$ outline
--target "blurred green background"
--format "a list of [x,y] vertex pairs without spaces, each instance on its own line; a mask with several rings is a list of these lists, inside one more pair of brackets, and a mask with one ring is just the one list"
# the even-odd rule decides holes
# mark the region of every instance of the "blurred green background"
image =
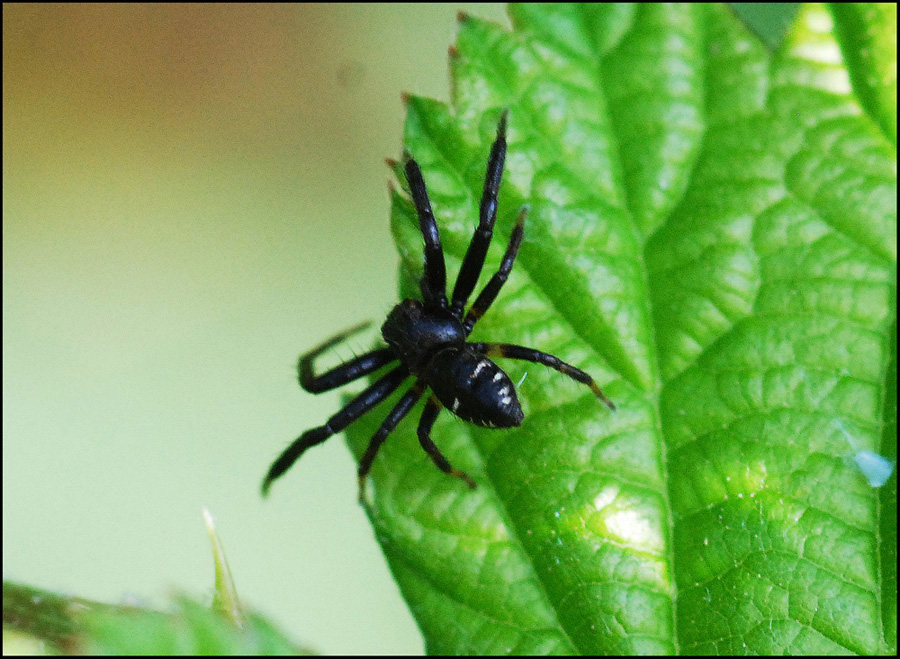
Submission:
[[[322,423],[340,405],[337,392],[314,397],[299,390],[294,371],[297,354],[362,319],[381,320],[396,300],[397,257],[389,235],[386,156],[399,157],[403,117],[401,90],[448,100],[447,48],[454,40],[458,9],[508,25],[500,5],[3,5],[3,578],[113,603],[127,597],[158,607],[175,588],[198,595],[211,592],[213,572],[201,506],[213,512],[242,598],[281,624],[294,639],[324,653],[421,653],[421,637],[394,584],[356,497],[355,465],[341,437],[306,455],[263,503],[257,492],[269,461],[302,430]],[[333,358],[348,358],[352,348],[344,346]],[[352,342],[361,351],[373,335]]]

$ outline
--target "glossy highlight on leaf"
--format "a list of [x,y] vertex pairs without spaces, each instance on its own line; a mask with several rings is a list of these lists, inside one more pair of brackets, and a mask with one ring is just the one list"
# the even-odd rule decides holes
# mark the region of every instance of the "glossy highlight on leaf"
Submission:
[[[619,408],[614,415],[583,388],[543,367],[499,360],[517,386],[526,416],[521,428],[505,431],[479,429],[443,414],[431,436],[448,458],[478,481],[475,492],[438,471],[418,446],[414,423],[401,423],[374,463],[370,516],[377,538],[432,653],[601,654],[893,653],[896,645],[896,473],[875,489],[852,458],[844,432],[853,436],[858,451],[896,459],[896,151],[883,94],[864,101],[855,80],[872,59],[847,50],[896,30],[879,12],[853,14],[874,36],[853,40],[841,11],[803,5],[777,50],[769,51],[724,5],[541,5],[511,5],[512,30],[463,15],[451,58],[452,104],[408,97],[404,145],[421,165],[453,278],[475,227],[488,149],[501,111],[509,108],[509,145],[495,234],[481,283],[497,268],[520,205],[532,205],[523,244],[508,284],[471,339],[524,344],[551,352],[591,374]],[[391,197],[391,225],[400,256],[400,296],[414,297],[422,270],[422,240],[401,172]],[[349,430],[351,448],[359,455],[396,396]]]

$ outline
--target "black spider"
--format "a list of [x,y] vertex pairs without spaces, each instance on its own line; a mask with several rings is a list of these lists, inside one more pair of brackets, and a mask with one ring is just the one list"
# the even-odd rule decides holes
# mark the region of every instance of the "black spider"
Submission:
[[265,496],[274,480],[283,475],[305,451],[341,431],[393,393],[411,375],[416,381],[397,402],[369,443],[358,467],[359,497],[363,500],[365,479],[381,444],[429,387],[432,391],[419,421],[418,436],[421,446],[441,470],[465,481],[473,489],[477,483],[461,470],[453,468],[429,436],[440,409],[449,408],[456,416],[482,427],[501,428],[520,426],[524,416],[511,380],[490,358],[505,357],[544,364],[590,387],[594,394],[612,410],[616,408],[589,375],[549,354],[517,345],[465,341],[479,318],[486,312],[507,280],[523,238],[523,228],[527,207],[521,210],[500,266],[464,316],[464,307],[478,280],[492,236],[506,148],[507,111],[503,112],[491,151],[480,206],[479,223],[464,258],[448,305],[445,264],[437,227],[420,168],[408,153],[404,154],[405,170],[424,240],[424,275],[419,283],[423,300],[407,299],[395,306],[380,329],[388,347],[369,352],[319,375],[313,374],[314,358],[368,324],[364,324],[342,333],[302,356],[298,366],[301,388],[314,394],[337,388],[394,362],[400,363],[329,419],[325,425],[304,432],[272,464],[261,486]]

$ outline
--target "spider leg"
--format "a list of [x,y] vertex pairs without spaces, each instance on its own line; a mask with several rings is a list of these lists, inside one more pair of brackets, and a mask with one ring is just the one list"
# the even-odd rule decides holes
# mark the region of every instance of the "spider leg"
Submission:
[[451,308],[458,317],[462,314],[464,307],[476,284],[482,269],[491,239],[497,212],[497,201],[504,164],[507,145],[506,140],[506,131],[508,110],[504,110],[499,121],[496,138],[492,146],[485,177],[483,193],[480,203],[479,222],[462,263],[453,291]]
[[601,400],[610,410],[615,411],[616,407],[589,375],[583,371],[561,360],[553,355],[522,346],[507,344],[483,343],[470,343],[471,347],[478,352],[482,353],[491,358],[503,357],[533,362],[547,366],[556,370],[581,383],[588,385],[597,398]]
[[299,380],[302,388],[311,393],[320,393],[334,389],[373,372],[398,358],[389,348],[383,348],[364,354],[319,375],[313,373],[313,363],[314,356],[308,355],[302,356],[298,364]]
[[401,398],[385,419],[371,439],[361,460],[358,467],[359,493],[359,502],[364,503],[365,480],[380,447],[390,433],[394,430],[397,425],[409,412],[422,395],[426,385],[419,379]]
[[323,442],[333,435],[343,430],[395,391],[409,374],[405,366],[399,366],[388,373],[367,388],[347,405],[331,417],[325,425],[308,430],[286,448],[270,467],[261,487],[262,495],[266,496],[273,481],[282,476],[307,449]]
[[301,387],[311,393],[319,393],[339,387],[374,371],[396,358],[388,348],[372,351],[336,367],[323,374],[318,375],[314,374],[314,361],[322,353],[353,335],[368,327],[371,323],[367,321],[347,330],[333,337],[301,356],[298,361],[298,376]]
[[409,184],[413,202],[419,218],[420,228],[425,241],[424,264],[425,276],[419,284],[425,302],[443,308],[447,307],[446,290],[446,268],[437,225],[432,211],[423,176],[417,163],[408,153],[404,153],[406,178]]
[[430,432],[442,406],[433,394],[429,399],[421,416],[417,432],[421,446],[441,470],[450,475],[461,479],[466,482],[471,489],[476,489],[476,482],[463,471],[453,467],[430,438]]
[[511,235],[510,240],[499,269],[493,276],[482,290],[468,311],[463,324],[467,335],[471,333],[472,329],[477,321],[487,310],[496,298],[500,290],[506,281],[511,271],[524,235],[524,223],[529,207],[523,206],[519,213],[518,219]]

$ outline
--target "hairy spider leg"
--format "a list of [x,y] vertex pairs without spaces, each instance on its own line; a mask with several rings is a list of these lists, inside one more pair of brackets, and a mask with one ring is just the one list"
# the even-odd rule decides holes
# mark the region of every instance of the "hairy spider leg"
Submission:
[[313,375],[312,358],[302,357],[299,363],[299,380],[302,388],[308,392],[316,394],[334,389],[374,372],[398,358],[389,348],[382,348],[359,356],[350,361],[337,366],[321,375]]
[[301,387],[311,393],[319,393],[339,387],[374,371],[396,359],[392,352],[387,349],[374,350],[336,367],[319,376],[314,373],[314,360],[322,353],[371,325],[371,321],[365,321],[329,339],[301,356],[298,361],[298,376]]
[[405,170],[415,208],[419,217],[420,229],[423,235],[425,244],[424,253],[424,278],[420,283],[423,298],[427,305],[447,308],[446,287],[446,268],[437,225],[430,203],[424,179],[417,163],[408,152],[404,152]]
[[365,493],[365,481],[379,449],[389,434],[394,430],[397,425],[409,412],[422,395],[426,385],[419,379],[401,398],[385,419],[382,424],[370,440],[365,452],[358,465],[359,502],[363,504]]
[[263,496],[266,496],[273,481],[282,476],[307,449],[323,442],[333,435],[343,430],[394,392],[410,373],[405,366],[398,366],[371,385],[344,407],[330,418],[325,425],[308,430],[288,446],[271,466],[263,481],[261,489]]
[[457,277],[453,291],[451,309],[457,317],[462,317],[462,312],[468,299],[475,287],[483,267],[488,248],[491,241],[497,212],[497,203],[507,146],[506,133],[508,111],[504,109],[499,122],[496,138],[492,146],[487,167],[483,192],[480,202],[479,224],[468,247]]
[[469,310],[463,323],[467,337],[470,334],[475,324],[484,314],[495,300],[511,271],[524,235],[524,223],[529,209],[527,205],[521,208],[516,224],[511,235],[509,243],[499,268],[482,290]]
[[516,345],[478,342],[469,344],[475,351],[482,353],[492,359],[502,357],[532,362],[544,365],[554,369],[581,383],[588,385],[597,398],[601,400],[610,410],[615,411],[616,407],[589,375],[583,371],[561,360],[556,356],[530,348]]
[[462,479],[472,489],[476,488],[476,482],[463,471],[453,467],[430,438],[430,434],[434,423],[443,406],[433,394],[429,399],[420,418],[417,433],[420,444],[436,465],[444,472],[452,476]]

